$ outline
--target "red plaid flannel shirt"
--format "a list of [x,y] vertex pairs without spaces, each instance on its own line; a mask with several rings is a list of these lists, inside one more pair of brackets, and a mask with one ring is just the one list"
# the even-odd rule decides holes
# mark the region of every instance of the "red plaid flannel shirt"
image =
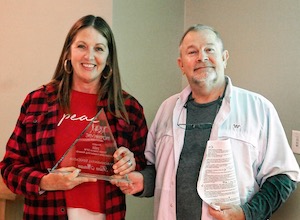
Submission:
[[[6,146],[6,152],[3,160],[0,164],[1,173],[5,182],[12,192],[24,195],[25,199],[23,219],[67,219],[66,205],[63,191],[48,191],[39,196],[39,186],[41,179],[47,172],[47,168],[52,168],[56,160],[54,152],[55,131],[58,121],[58,114],[59,106],[56,100],[57,90],[52,86],[44,86],[28,94],[21,108],[21,111],[15,128]],[[146,138],[148,130],[142,107],[136,99],[124,92],[125,101],[125,105],[129,115],[130,125],[123,120],[115,117],[107,111],[107,99],[99,101],[99,109],[104,108],[110,126],[118,146],[124,146],[130,149],[134,154],[137,165],[135,170],[140,170],[144,168],[146,164],[144,153]],[[106,219],[111,220],[125,219],[125,196],[117,187],[106,181]],[[83,195],[83,199],[88,199],[88,195]]]

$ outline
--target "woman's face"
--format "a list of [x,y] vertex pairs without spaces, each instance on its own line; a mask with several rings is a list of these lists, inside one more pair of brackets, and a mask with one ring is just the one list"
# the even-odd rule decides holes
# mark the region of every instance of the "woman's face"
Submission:
[[105,67],[107,63],[107,59],[109,54],[109,50],[106,38],[95,29],[92,27],[88,27],[79,31],[75,37],[73,42],[71,46],[70,55],[70,59],[72,64],[73,70],[73,80],[72,89],[83,92],[90,93],[97,93],[102,72]]

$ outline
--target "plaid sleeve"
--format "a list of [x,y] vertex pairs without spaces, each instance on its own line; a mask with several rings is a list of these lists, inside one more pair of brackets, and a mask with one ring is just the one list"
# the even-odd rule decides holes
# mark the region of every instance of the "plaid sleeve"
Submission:
[[129,95],[129,98],[125,99],[125,105],[129,118],[130,124],[121,119],[118,119],[117,128],[117,134],[118,144],[127,147],[130,151],[134,153],[135,158],[136,162],[136,170],[142,170],[146,165],[146,161],[144,153],[146,141],[148,130],[146,120],[144,114],[143,108],[139,102],[133,97]]
[[[136,99],[129,95],[125,93],[125,106],[128,114],[129,120],[129,124],[124,120],[120,118],[117,118],[107,110],[107,105],[106,101],[103,101],[100,106],[106,108],[106,112],[108,121],[117,143],[118,147],[122,146],[127,147],[130,151],[134,153],[135,158],[136,162],[136,170],[142,170],[146,165],[146,161],[144,153],[147,135],[148,130],[142,106],[139,103]],[[106,219],[125,219],[125,211],[126,207],[125,202],[125,196],[118,187],[107,183],[106,186]]]
[[[39,171],[34,167],[33,162],[34,158],[30,155],[30,151],[28,147],[28,142],[34,135],[30,135],[30,131],[24,122],[26,121],[28,107],[31,101],[31,95],[28,95],[24,101],[21,109],[20,114],[13,132],[7,143],[5,156],[3,160],[0,164],[0,167],[4,182],[6,183],[9,189],[16,194],[33,195],[37,195],[39,191],[39,187],[40,179],[45,175]],[[35,147],[33,143],[31,147]]]
[[146,161],[144,153],[145,149],[146,142],[148,130],[147,125],[142,106],[136,101],[133,101],[134,104],[130,109],[129,115],[130,121],[134,126],[132,137],[131,150],[134,153],[136,162],[136,170],[140,170],[144,169],[146,165]]

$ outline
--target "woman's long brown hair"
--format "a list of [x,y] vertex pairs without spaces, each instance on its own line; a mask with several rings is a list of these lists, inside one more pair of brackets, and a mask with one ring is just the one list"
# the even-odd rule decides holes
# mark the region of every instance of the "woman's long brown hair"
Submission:
[[81,30],[88,27],[92,27],[96,29],[99,33],[105,37],[107,41],[109,50],[109,54],[107,60],[107,64],[104,69],[101,76],[99,84],[100,86],[98,90],[98,100],[107,97],[108,99],[108,110],[112,113],[118,118],[122,118],[129,123],[128,115],[124,103],[124,99],[122,91],[119,68],[118,63],[116,46],[114,37],[111,29],[104,19],[91,15],[87,15],[78,20],[71,28],[66,38],[58,63],[54,74],[51,82],[49,83],[54,83],[58,88],[58,100],[60,105],[64,111],[70,113],[70,97],[72,82],[72,78],[73,74],[72,69],[70,62],[67,62],[66,69],[64,66],[65,62],[68,58],[70,54],[70,48],[77,33]]

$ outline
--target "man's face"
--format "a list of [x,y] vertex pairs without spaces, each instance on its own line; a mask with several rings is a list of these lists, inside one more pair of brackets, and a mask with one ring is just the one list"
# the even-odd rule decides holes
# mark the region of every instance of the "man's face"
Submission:
[[228,51],[223,51],[223,46],[221,42],[213,31],[206,29],[204,30],[196,31],[192,31],[187,34],[184,38],[180,47],[180,58],[178,58],[178,64],[182,71],[186,76],[188,81],[191,86],[196,85],[205,86],[209,88],[212,88],[220,83],[224,80],[224,70],[226,66],[228,57]]

